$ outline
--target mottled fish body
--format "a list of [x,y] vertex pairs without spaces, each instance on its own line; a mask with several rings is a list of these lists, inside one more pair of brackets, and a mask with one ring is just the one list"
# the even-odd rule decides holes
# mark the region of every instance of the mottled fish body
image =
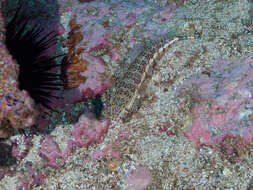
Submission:
[[124,72],[122,76],[114,81],[114,87],[109,91],[109,97],[105,97],[107,98],[108,110],[110,116],[113,123],[123,122],[128,120],[134,112],[136,112],[140,106],[139,105],[140,95],[143,84],[145,80],[151,73],[156,63],[160,60],[164,53],[171,45],[180,40],[188,39],[194,37],[180,36],[176,37],[164,38],[157,41],[146,46],[140,55],[136,57],[136,58],[129,66]]

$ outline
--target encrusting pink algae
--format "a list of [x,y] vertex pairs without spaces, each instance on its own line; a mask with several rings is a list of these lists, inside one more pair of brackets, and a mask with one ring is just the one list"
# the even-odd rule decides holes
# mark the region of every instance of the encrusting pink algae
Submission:
[[203,71],[198,74],[194,75],[183,83],[177,92],[182,96],[188,97],[190,108],[190,112],[186,120],[188,127],[185,133],[185,136],[194,142],[199,147],[202,145],[219,145],[220,151],[224,151],[224,146],[228,146],[226,153],[228,157],[233,157],[236,153],[237,158],[230,158],[235,162],[239,157],[238,153],[241,146],[250,145],[252,146],[253,140],[253,112],[252,108],[253,102],[253,76],[253,55],[246,58],[238,60],[223,60],[225,59],[217,60],[212,69],[207,71]]

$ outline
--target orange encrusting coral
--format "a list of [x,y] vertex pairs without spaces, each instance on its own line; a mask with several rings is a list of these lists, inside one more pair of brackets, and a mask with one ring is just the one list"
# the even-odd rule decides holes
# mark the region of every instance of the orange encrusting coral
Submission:
[[68,39],[67,43],[69,48],[69,50],[67,54],[68,60],[64,62],[65,66],[64,67],[65,69],[64,74],[65,72],[64,80],[65,80],[64,84],[64,88],[67,89],[76,88],[82,83],[87,79],[85,77],[80,74],[85,71],[89,62],[86,60],[82,58],[82,54],[84,50],[84,49],[80,47],[76,49],[76,45],[80,43],[83,39],[82,33],[79,31],[81,27],[81,25],[76,23],[76,19],[74,17],[69,23],[70,30]]

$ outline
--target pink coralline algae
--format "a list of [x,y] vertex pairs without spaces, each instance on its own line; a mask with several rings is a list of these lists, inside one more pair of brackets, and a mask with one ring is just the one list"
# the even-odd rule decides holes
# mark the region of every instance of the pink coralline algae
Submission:
[[82,114],[79,119],[77,123],[74,126],[74,128],[72,132],[73,139],[68,140],[68,146],[67,148],[62,155],[66,158],[75,148],[80,147],[87,147],[87,148],[94,143],[101,143],[103,140],[103,138],[107,131],[109,126],[109,120],[106,119],[102,120],[96,120],[92,114],[88,113],[90,114]]
[[[45,160],[45,166],[50,166],[58,168],[62,166],[68,157],[75,148],[80,147],[88,147],[94,143],[101,143],[105,134],[107,131],[109,124],[108,120],[97,120],[93,117],[91,113],[87,113],[82,115],[81,115],[78,121],[74,126],[72,133],[73,139],[68,140],[68,145],[65,151],[61,151],[58,145],[53,139],[52,137],[48,136],[43,138],[39,152],[40,157]],[[113,148],[110,144],[103,152],[97,154],[105,156],[105,154],[114,158],[119,156],[117,152],[114,152]]]
[[[188,97],[191,102],[190,113],[186,123],[190,126],[185,133],[185,136],[192,140],[197,146],[206,145],[219,145],[220,149],[230,150],[224,152],[232,154],[231,150],[242,145],[253,145],[253,85],[253,56],[249,56],[248,58],[239,60],[218,60],[210,71],[203,71],[203,72],[193,76],[190,79],[186,80],[179,90],[180,95]],[[229,147],[227,147],[225,143],[229,141]]]
[[43,141],[41,145],[41,147],[39,151],[39,154],[45,161],[46,159],[47,165],[55,167],[59,167],[63,165],[64,162],[63,161],[61,151],[57,143],[50,137],[46,137]]
[[74,126],[74,130],[73,130],[72,134],[74,138],[74,142],[77,146],[82,147],[80,146],[85,146],[87,147],[94,143],[101,143],[103,139],[103,137],[107,131],[109,124],[108,120],[99,121],[94,119],[95,118],[89,118],[89,116],[83,115],[82,115]]
[[[98,58],[94,57],[90,57],[90,59],[93,64],[88,65],[87,69],[83,74],[83,76],[87,78],[87,81],[79,86],[80,90],[85,98],[92,98],[96,96],[97,95],[102,95],[110,85],[110,81],[104,76],[105,70],[105,66],[102,61]],[[90,90],[92,94],[90,96],[89,90]]]
[[128,185],[128,189],[131,190],[145,190],[148,185],[152,182],[152,178],[149,172],[145,167],[137,166],[136,165],[136,170],[130,173],[126,181],[126,182]]

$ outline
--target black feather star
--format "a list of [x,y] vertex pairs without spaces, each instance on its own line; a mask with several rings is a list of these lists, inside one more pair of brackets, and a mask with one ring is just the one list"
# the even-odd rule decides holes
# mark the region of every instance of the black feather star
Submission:
[[56,37],[59,35],[53,31],[48,33],[44,36],[44,29],[37,24],[31,24],[31,17],[27,16],[24,11],[21,5],[20,5],[15,14],[11,20],[6,26],[6,36],[5,40],[6,46],[9,52],[13,57],[16,61],[19,66],[19,75],[18,79],[19,83],[19,90],[26,90],[33,99],[35,103],[41,105],[46,108],[53,109],[52,104],[53,100],[60,98],[60,92],[63,87],[63,83],[60,75],[56,71],[60,70],[61,65],[56,63],[56,59],[64,55],[50,56],[46,55],[47,50],[51,47],[56,46]]

